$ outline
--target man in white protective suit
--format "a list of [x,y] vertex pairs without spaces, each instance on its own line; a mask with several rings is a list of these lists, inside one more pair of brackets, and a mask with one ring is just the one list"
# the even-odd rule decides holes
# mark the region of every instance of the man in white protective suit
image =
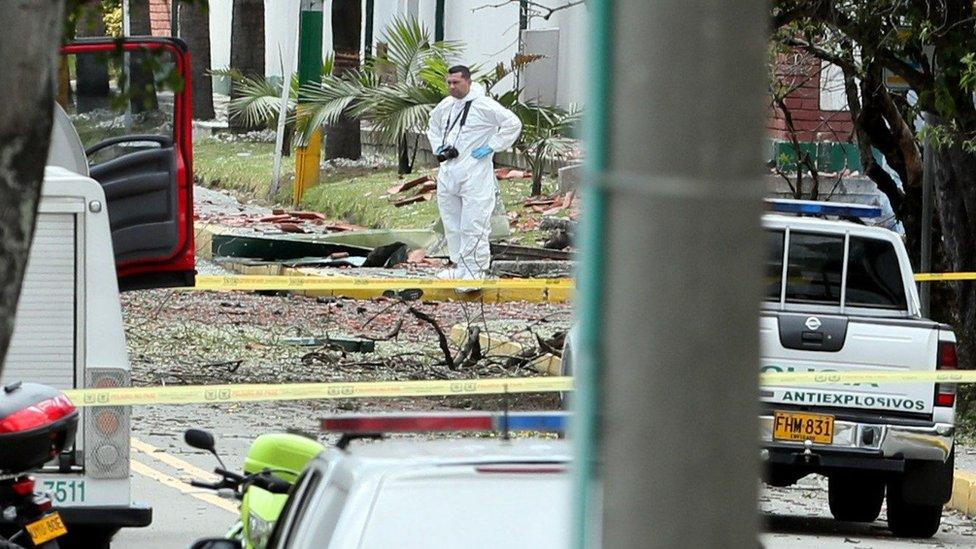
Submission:
[[493,153],[510,148],[521,133],[522,124],[517,116],[486,95],[482,84],[472,82],[469,67],[458,65],[450,68],[446,80],[451,94],[440,102],[431,113],[427,134],[431,147],[440,163],[437,179],[437,200],[451,261],[456,267],[438,273],[437,277],[473,280],[484,278],[490,262],[489,238],[492,214],[495,206],[497,182],[493,171]]

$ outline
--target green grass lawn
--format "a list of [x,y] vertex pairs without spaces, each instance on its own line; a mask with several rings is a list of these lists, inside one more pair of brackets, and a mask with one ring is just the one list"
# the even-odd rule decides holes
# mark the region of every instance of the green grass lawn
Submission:
[[[393,186],[423,175],[436,176],[436,167],[424,166],[399,179],[394,168],[328,168],[322,170],[319,186],[306,191],[301,208],[320,212],[334,219],[340,219],[371,228],[428,228],[439,218],[435,199],[396,208],[386,191]],[[245,142],[228,143],[209,139],[194,142],[194,157],[195,173],[203,186],[227,190],[242,198],[266,202],[273,171],[273,144]],[[526,211],[521,202],[529,195],[531,179],[498,182],[507,211]],[[290,207],[294,174],[294,157],[284,157],[282,165],[282,185],[273,202]],[[542,231],[526,231],[513,235],[513,239],[523,244],[537,244],[536,240],[543,237]],[[545,181],[543,192],[548,193],[555,192],[555,179]],[[411,195],[410,191],[395,197],[400,198]],[[565,217],[569,212],[563,211],[558,216]]]
[[[240,197],[268,201],[268,191],[272,180],[274,144],[255,142],[223,142],[212,139],[201,139],[193,142],[194,171],[195,175],[203,186],[231,191]],[[290,186],[294,175],[294,159],[285,156],[282,160],[282,187]]]

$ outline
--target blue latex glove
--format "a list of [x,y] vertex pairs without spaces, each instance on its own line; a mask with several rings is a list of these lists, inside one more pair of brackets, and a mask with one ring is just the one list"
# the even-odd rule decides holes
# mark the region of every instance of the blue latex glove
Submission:
[[481,159],[493,153],[495,151],[489,146],[485,145],[480,147],[476,149],[472,152],[472,157],[476,159]]

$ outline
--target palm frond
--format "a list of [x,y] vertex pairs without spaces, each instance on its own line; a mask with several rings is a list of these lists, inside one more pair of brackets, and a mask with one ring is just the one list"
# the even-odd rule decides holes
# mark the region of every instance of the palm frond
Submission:
[[313,83],[302,86],[299,91],[302,100],[296,115],[298,122],[299,144],[306,143],[315,129],[329,124],[335,124],[344,113],[351,114],[356,105],[363,100],[365,92],[380,85],[378,79],[368,71],[361,69],[345,72],[342,76],[323,75],[321,83]]
[[[230,117],[243,120],[246,125],[271,127],[277,119],[281,104],[281,85],[277,84],[266,78],[244,76],[239,74],[231,84],[237,88],[240,96],[230,101],[228,105],[228,112]],[[292,94],[288,104],[289,111],[294,110],[296,96]]]
[[444,96],[439,91],[423,86],[412,86],[401,83],[370,89],[364,96],[362,101],[353,109],[355,115],[370,120],[384,139],[395,139],[411,131],[421,131],[426,127],[431,111]]
[[[419,72],[425,64],[426,60],[434,58],[447,59],[461,52],[462,48],[459,43],[451,41],[432,42],[429,31],[417,19],[397,16],[383,32],[381,40],[388,44],[388,61],[396,69],[396,82],[412,82],[418,79]],[[378,63],[383,63],[382,58]]]

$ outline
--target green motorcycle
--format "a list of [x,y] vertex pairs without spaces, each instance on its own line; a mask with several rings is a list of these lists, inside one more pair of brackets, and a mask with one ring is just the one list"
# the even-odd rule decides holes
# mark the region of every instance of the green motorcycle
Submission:
[[227,531],[226,538],[239,540],[245,549],[264,549],[278,517],[286,502],[290,488],[310,460],[324,450],[323,446],[315,441],[302,436],[284,433],[274,433],[261,435],[252,442],[245,459],[243,475],[227,470],[216,451],[214,437],[208,432],[197,429],[188,429],[183,436],[189,446],[212,453],[221,465],[213,470],[222,478],[214,483],[193,480],[189,483],[195,487],[213,490],[226,497],[231,497],[240,501],[240,519]]

